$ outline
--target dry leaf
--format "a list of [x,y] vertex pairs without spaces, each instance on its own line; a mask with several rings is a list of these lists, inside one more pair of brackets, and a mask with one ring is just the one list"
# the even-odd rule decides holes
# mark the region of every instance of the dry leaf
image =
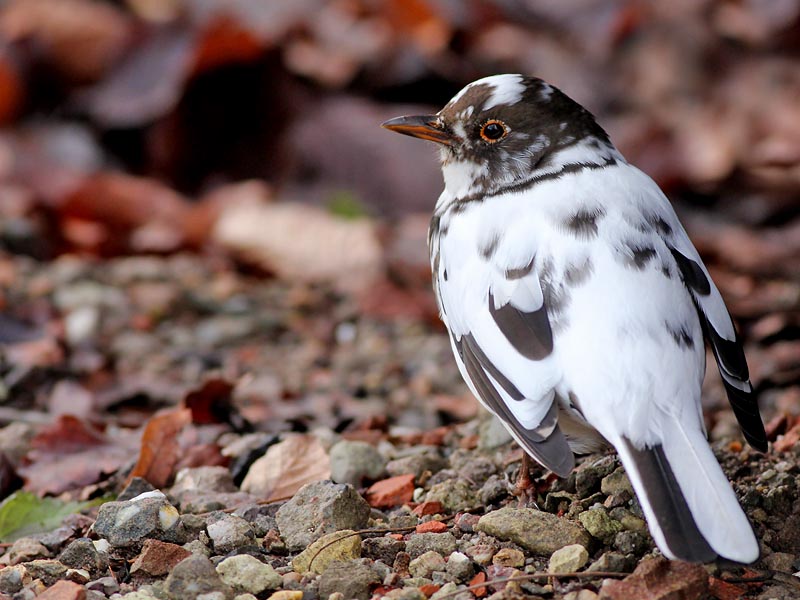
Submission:
[[140,477],[145,479],[157,488],[166,487],[170,482],[174,468],[180,458],[180,449],[177,437],[179,432],[191,422],[191,409],[184,408],[169,411],[155,416],[147,423],[142,438],[140,453],[137,463],[129,476],[128,482],[135,477]]
[[253,463],[241,486],[242,491],[256,495],[268,501],[290,497],[305,484],[330,478],[330,460],[320,441],[314,435],[294,435],[270,447],[266,454]]

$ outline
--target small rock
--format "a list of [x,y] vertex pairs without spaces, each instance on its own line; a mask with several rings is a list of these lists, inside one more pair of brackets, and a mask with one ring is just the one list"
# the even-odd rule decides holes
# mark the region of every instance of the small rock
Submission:
[[466,549],[466,553],[473,561],[482,566],[490,565],[494,555],[498,550],[496,547],[490,544],[480,543],[481,544],[476,544]]
[[72,542],[63,550],[58,559],[61,563],[69,567],[77,569],[84,569],[90,573],[93,577],[98,577],[107,572],[109,565],[107,554],[98,552],[91,539],[85,538],[80,538]]
[[377,508],[389,508],[397,506],[401,506],[411,501],[413,497],[414,487],[414,476],[410,474],[393,477],[379,481],[372,485],[367,491],[366,498],[370,506]]
[[59,580],[65,577],[67,570],[66,566],[56,560],[39,559],[26,563],[25,566],[28,573],[32,579],[40,579],[45,586],[52,586]]
[[390,476],[395,476],[409,474],[413,474],[416,480],[424,476],[426,472],[431,473],[436,473],[447,466],[447,462],[435,451],[422,453],[400,458],[390,461],[386,466],[386,470]]
[[634,495],[634,491],[630,482],[623,468],[619,467],[609,474],[602,478],[600,487],[602,493],[608,496],[625,492],[629,493],[631,497]]
[[302,574],[308,572],[322,574],[333,561],[347,561],[360,558],[362,543],[361,537],[352,530],[343,530],[325,535],[317,540],[292,560],[292,567],[295,572]]
[[457,543],[455,538],[452,533],[447,532],[442,534],[430,533],[415,534],[410,536],[406,543],[406,551],[412,558],[416,558],[429,551],[433,551],[438,553],[443,556],[448,556],[457,549]]
[[50,558],[52,555],[48,549],[39,541],[32,538],[24,537],[15,541],[6,553],[8,564],[13,565],[38,559],[45,558]]
[[596,600],[600,597],[593,591],[586,589],[582,590],[569,592],[563,596],[563,600]]
[[180,543],[184,542],[185,531],[179,517],[179,513],[167,500],[163,493],[154,491],[143,494],[129,501],[121,502],[108,502],[100,506],[97,518],[93,526],[94,532],[107,539],[112,546],[125,548],[137,546],[148,538]]
[[493,475],[498,474],[498,469],[494,462],[488,458],[470,451],[458,450],[450,456],[450,461],[451,467],[457,471],[460,477],[465,479],[477,486],[482,486]]
[[612,508],[609,514],[612,518],[620,522],[620,523],[625,530],[634,531],[645,534],[649,531],[648,530],[646,522],[642,519],[633,514],[630,510],[622,507]]
[[370,566],[359,560],[343,562],[333,562],[319,578],[319,593],[321,598],[327,598],[332,594],[339,591],[346,599],[358,600],[368,600],[371,595],[371,588],[379,584],[380,580],[377,574]]
[[585,547],[578,544],[573,544],[562,548],[553,553],[550,558],[548,568],[548,573],[561,573],[576,572],[588,562],[589,556]]
[[446,524],[440,521],[434,521],[428,521],[420,524],[415,528],[416,533],[442,533],[447,532],[448,528]]
[[90,582],[85,585],[86,589],[92,591],[97,591],[105,596],[109,596],[120,591],[120,585],[114,577],[110,576],[105,576]]
[[330,451],[330,457],[331,479],[337,483],[348,483],[357,487],[362,485],[365,480],[375,480],[381,477],[385,471],[386,461],[374,446],[366,442],[344,440],[335,444]]
[[162,541],[149,539],[145,541],[139,554],[131,566],[131,574],[134,575],[138,573],[153,577],[158,577],[166,575],[179,563],[190,555],[190,551],[180,546]]
[[594,508],[583,512],[578,515],[579,520],[589,534],[607,544],[613,543],[616,534],[623,530],[622,524],[610,517],[604,508]]
[[357,530],[366,527],[371,508],[350,484],[335,484],[330,481],[322,481],[305,485],[287,502],[277,511],[276,518],[281,534],[289,549],[295,551],[304,549],[324,534],[345,529]]
[[303,596],[303,592],[296,590],[281,590],[276,592],[269,596],[268,600],[302,600]]
[[512,437],[503,424],[498,418],[493,417],[482,422],[480,426],[478,448],[485,450],[492,450],[504,445],[512,441]]
[[22,565],[10,566],[0,569],[0,593],[11,595],[20,591],[24,586],[26,579],[30,581],[27,571]]
[[388,565],[392,565],[398,552],[405,550],[405,542],[386,536],[374,538],[368,538],[362,541],[362,556],[375,560],[379,560]]
[[223,560],[217,565],[216,570],[225,584],[231,587],[236,591],[254,594],[259,594],[267,590],[277,589],[282,583],[282,578],[276,572],[271,565],[264,563],[252,556],[245,554],[240,554]]
[[580,544],[586,547],[590,541],[589,535],[583,529],[564,519],[559,518],[552,514],[528,508],[518,508],[506,507],[482,516],[475,530],[501,539],[511,541],[536,554],[551,554],[562,547],[573,544]]
[[53,585],[41,594],[36,597],[40,600],[84,600],[86,597],[86,589],[81,585],[70,581],[62,580]]
[[699,600],[708,590],[708,574],[702,565],[692,564],[679,561],[670,561],[660,558],[641,562],[631,575],[622,580],[605,580],[600,591],[600,599],[605,600],[629,600],[633,598],[640,600],[668,600],[679,597],[683,600]]
[[230,493],[238,491],[231,474],[227,468],[220,466],[204,466],[202,467],[181,469],[176,475],[174,484],[170,490],[171,495],[177,495],[189,490],[194,491],[198,490],[211,493]]
[[410,574],[414,577],[419,577],[430,578],[435,571],[444,571],[446,567],[445,561],[441,554],[434,551],[428,551],[419,556],[411,561],[409,567]]
[[437,501],[441,503],[446,511],[452,513],[473,510],[479,507],[481,503],[476,492],[467,481],[460,479],[448,479],[432,486],[425,498],[428,501]]
[[525,563],[525,555],[520,551],[513,548],[501,548],[492,558],[492,564],[500,566],[518,568],[523,567]]
[[434,515],[443,513],[444,509],[441,503],[437,501],[431,502],[426,501],[419,504],[413,509],[412,513],[419,517]]
[[176,565],[167,577],[164,583],[164,591],[170,600],[195,600],[202,594],[219,593],[226,599],[234,597],[232,589],[224,583],[211,562],[207,557],[199,554],[193,554]]
[[614,548],[624,554],[633,554],[638,556],[642,555],[650,549],[650,544],[648,538],[641,534],[634,531],[622,531],[617,534],[613,541]]
[[242,518],[232,515],[225,515],[217,520],[208,524],[207,529],[208,535],[213,544],[214,551],[219,554],[226,554],[240,547],[252,544],[255,539],[255,533],[252,525]]
[[498,475],[494,474],[488,478],[479,491],[478,495],[483,505],[488,505],[496,503],[508,496],[509,492],[508,484],[504,478]]
[[587,572],[599,571],[623,573],[630,572],[633,568],[633,560],[621,553],[611,551],[603,554],[599,559],[594,562],[587,568]]
[[602,479],[613,471],[617,463],[615,456],[604,456],[596,460],[584,463],[579,469],[575,471],[575,483],[577,495],[581,498],[586,498],[599,491],[600,484]]
[[468,556],[460,552],[452,552],[447,559],[446,572],[451,578],[457,582],[463,582],[468,580],[474,575],[474,568],[472,562]]
[[763,562],[769,569],[786,573],[794,573],[795,569],[793,565],[795,557],[791,554],[780,552],[773,552],[773,553],[764,557]]

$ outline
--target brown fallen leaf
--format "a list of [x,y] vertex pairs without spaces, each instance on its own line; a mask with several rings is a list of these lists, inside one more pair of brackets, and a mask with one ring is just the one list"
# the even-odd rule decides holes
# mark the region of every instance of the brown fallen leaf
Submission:
[[305,484],[330,478],[330,459],[318,438],[312,435],[291,435],[281,442],[270,447],[264,456],[255,461],[248,472],[241,486],[241,490],[270,501],[291,496]]
[[145,479],[157,488],[166,487],[172,478],[175,466],[180,458],[180,449],[177,437],[179,432],[191,422],[192,411],[187,408],[179,408],[153,416],[147,424],[143,433],[139,457],[135,466],[128,478],[129,483],[135,476]]

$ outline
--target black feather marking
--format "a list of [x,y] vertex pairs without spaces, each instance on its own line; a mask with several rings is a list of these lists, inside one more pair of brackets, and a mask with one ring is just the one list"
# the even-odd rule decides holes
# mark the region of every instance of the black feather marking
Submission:
[[553,336],[547,312],[547,306],[543,303],[542,307],[535,311],[529,312],[522,311],[509,304],[496,309],[493,296],[490,291],[488,298],[489,310],[492,317],[500,330],[516,351],[525,357],[532,360],[541,360],[550,355],[553,349]]
[[634,467],[642,481],[647,502],[652,508],[659,527],[664,536],[667,547],[679,559],[691,562],[710,562],[717,558],[717,554],[710,546],[701,533],[691,512],[661,445],[640,449],[636,448],[627,438],[623,437],[623,442],[626,446],[634,463]]
[[669,245],[668,247],[676,262],[684,282],[691,290],[703,296],[709,295],[711,290],[710,283],[699,264],[692,259],[688,258]]
[[514,268],[505,270],[505,275],[506,279],[511,280],[517,280],[522,278],[532,272],[534,265],[534,258],[532,258],[529,263],[525,266],[520,268]]
[[587,240],[591,239],[598,234],[598,220],[605,215],[605,211],[600,207],[589,209],[584,208],[579,210],[564,221],[564,227],[577,238]]
[[631,268],[641,270],[645,268],[649,262],[657,256],[656,250],[651,245],[639,246],[631,243],[627,248],[631,255],[625,257],[625,265]]
[[684,324],[676,327],[668,322],[665,322],[665,327],[679,348],[690,349],[694,348],[694,341],[688,326]]
[[699,315],[704,334],[711,347],[720,372],[729,401],[745,438],[752,447],[763,452],[768,451],[768,440],[755,395],[749,382],[749,372],[741,342],[737,333],[734,341],[729,341],[721,337],[708,320],[696,301],[695,306]]
[[500,236],[496,233],[491,237],[486,244],[480,247],[480,252],[483,257],[488,260],[493,256],[496,251],[499,244]]
[[[479,359],[479,355],[485,357],[472,336],[468,334],[454,343],[464,366],[470,381],[487,407],[503,421],[507,428],[513,431],[523,444],[525,450],[541,464],[561,477],[566,477],[574,466],[574,456],[565,437],[553,419],[557,419],[557,406],[555,402],[539,426],[532,430],[525,429],[514,416],[488,377],[486,368]],[[538,431],[542,429],[548,431],[548,435],[544,436]]]

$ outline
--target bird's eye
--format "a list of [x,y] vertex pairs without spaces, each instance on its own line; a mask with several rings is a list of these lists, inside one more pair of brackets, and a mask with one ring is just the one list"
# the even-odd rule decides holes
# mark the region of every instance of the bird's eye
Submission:
[[496,120],[490,120],[483,125],[480,132],[481,137],[486,141],[490,143],[495,143],[507,135],[507,128],[503,122]]

